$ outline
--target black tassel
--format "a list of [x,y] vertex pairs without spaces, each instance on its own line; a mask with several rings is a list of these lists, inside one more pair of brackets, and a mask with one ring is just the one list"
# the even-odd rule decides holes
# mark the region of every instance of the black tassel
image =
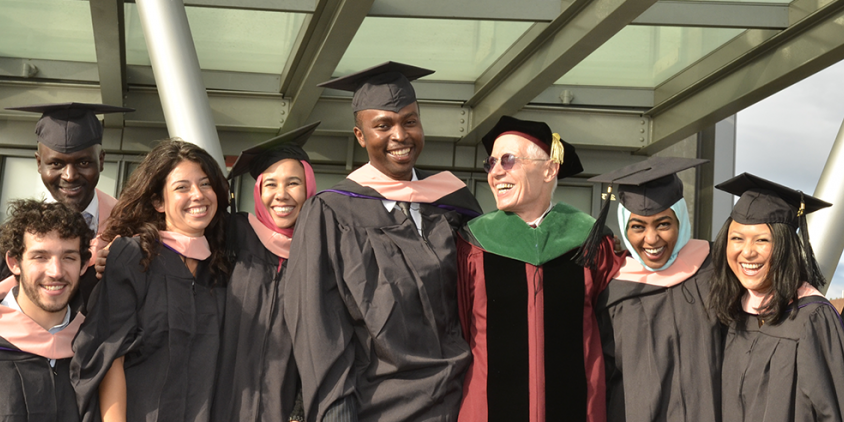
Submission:
[[573,258],[578,265],[593,269],[597,268],[597,258],[601,243],[605,235],[604,230],[605,223],[608,215],[610,202],[613,198],[612,191],[612,187],[610,186],[607,193],[599,215],[595,223],[591,229],[586,239],[578,252]]
[[230,195],[229,205],[230,213],[224,217],[228,219],[227,223],[226,238],[226,255],[230,263],[234,263],[236,259],[236,245],[234,225],[234,219],[237,212],[236,199],[232,191]]
[[816,259],[810,242],[807,221],[805,214],[805,204],[803,200],[803,194],[801,191],[801,203],[798,212],[798,223],[800,234],[800,240],[803,246],[801,252],[807,265],[807,281],[813,286],[819,289],[826,284],[825,278]]

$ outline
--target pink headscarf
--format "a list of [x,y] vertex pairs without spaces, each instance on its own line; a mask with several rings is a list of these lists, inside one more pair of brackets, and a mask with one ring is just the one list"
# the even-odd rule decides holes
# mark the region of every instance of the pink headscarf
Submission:
[[[280,266],[282,261],[289,257],[289,248],[291,239],[293,235],[294,228],[278,228],[263,203],[261,197],[261,187],[263,179],[263,173],[257,179],[255,184],[253,193],[255,206],[255,214],[260,225],[254,223],[251,217],[250,222],[259,238],[267,249],[280,257]],[[308,162],[299,160],[303,167],[305,175],[306,199],[315,195],[316,191],[316,185],[314,172],[311,166]]]

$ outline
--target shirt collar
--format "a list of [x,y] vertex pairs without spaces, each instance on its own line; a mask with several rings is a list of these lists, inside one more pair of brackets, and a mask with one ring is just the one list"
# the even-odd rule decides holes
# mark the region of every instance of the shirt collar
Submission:
[[[23,312],[15,297],[19,290],[19,286],[14,286],[9,292],[4,299],[0,301],[0,305],[7,307],[22,313]],[[70,308],[68,305],[63,322],[55,326],[48,330],[52,335],[58,333],[69,325],[71,314]]]
[[[382,202],[384,206],[387,211],[392,211],[395,206],[397,202],[397,201],[393,200],[389,200],[385,199],[386,200],[382,200]],[[416,173],[415,168],[413,169],[412,170],[412,177],[411,181],[415,181],[419,180]],[[418,209],[418,204],[416,203],[411,203],[411,209],[414,209],[414,204],[416,209]]]
[[529,226],[538,227],[541,223],[545,217],[550,211],[553,207],[553,203],[549,203],[549,207],[546,210],[541,216],[534,220],[530,222],[526,222]]
[[[96,189],[95,189],[93,198],[88,205],[82,212],[87,212],[93,216],[92,222],[89,228],[94,231],[95,235],[98,231],[99,220],[98,211],[98,195]],[[47,196],[48,202],[57,202],[48,192],[46,196]]]

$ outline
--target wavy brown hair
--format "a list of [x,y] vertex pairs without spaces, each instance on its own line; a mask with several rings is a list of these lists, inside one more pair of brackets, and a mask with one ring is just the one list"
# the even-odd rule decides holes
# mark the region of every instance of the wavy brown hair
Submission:
[[225,249],[225,226],[227,221],[225,208],[229,195],[228,183],[217,163],[205,150],[194,144],[174,138],[162,141],[150,151],[130,178],[111,213],[108,224],[102,236],[108,243],[118,236],[126,237],[139,236],[143,257],[141,262],[146,272],[152,260],[157,255],[160,242],[159,231],[166,230],[165,215],[156,211],[154,204],[163,201],[163,191],[167,177],[176,166],[183,161],[190,161],[198,164],[208,177],[218,203],[216,213],[204,233],[212,253],[210,258],[211,270],[218,280],[227,278],[230,268]]
[[[781,322],[787,317],[794,318],[797,313],[797,308],[790,310],[790,305],[798,300],[798,289],[805,280],[818,289],[818,281],[809,279],[808,273],[809,263],[806,256],[802,252],[802,243],[793,227],[783,223],[769,223],[768,226],[771,232],[773,245],[769,262],[767,277],[772,289],[764,298],[765,305],[759,311],[759,315],[768,324],[775,325]],[[726,251],[729,240],[729,229],[733,218],[728,218],[718,235],[712,247],[712,261],[714,269],[709,301],[711,310],[723,323],[728,324],[742,316],[741,298],[746,291],[727,262]]]

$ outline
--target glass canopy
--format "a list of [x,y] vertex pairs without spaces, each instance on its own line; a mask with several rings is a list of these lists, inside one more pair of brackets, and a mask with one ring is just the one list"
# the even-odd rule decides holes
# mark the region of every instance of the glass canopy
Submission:
[[627,26],[556,82],[556,84],[648,88],[655,87],[743,32],[745,29],[721,28],[657,27],[653,26]]
[[[248,10],[213,8],[185,7],[201,69],[261,73],[281,74],[307,14]],[[125,23],[127,65],[150,65],[149,57],[136,5],[132,3],[125,3]]]
[[0,0],[0,57],[58,60],[80,62],[96,62],[96,55],[90,8],[89,2],[80,1],[26,0]]
[[[520,37],[533,24],[529,22],[516,22],[428,19],[366,17],[334,73],[335,76],[341,76],[391,60],[434,69],[436,73],[425,80],[449,81],[474,81]],[[385,42],[385,37],[389,37],[389,43]]]

